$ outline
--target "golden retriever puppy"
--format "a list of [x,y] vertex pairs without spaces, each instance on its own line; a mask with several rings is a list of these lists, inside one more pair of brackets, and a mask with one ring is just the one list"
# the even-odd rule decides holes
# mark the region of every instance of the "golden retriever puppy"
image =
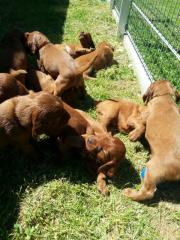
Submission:
[[72,151],[72,149],[78,150],[84,156],[88,170],[92,173],[96,175],[97,179],[97,188],[102,194],[107,195],[109,191],[106,185],[106,178],[114,176],[117,170],[119,165],[125,158],[125,154],[126,150],[124,145],[122,141],[116,137],[112,137],[100,124],[91,118],[83,111],[71,108],[70,106],[64,103],[64,109],[69,113],[70,117],[66,126],[62,129],[60,147],[68,151]]
[[145,126],[142,122],[141,117],[142,111],[144,111],[146,107],[145,106],[141,106],[132,102],[125,100],[121,99],[117,100],[110,99],[100,102],[97,103],[96,106],[97,117],[102,126],[109,131],[117,130],[124,133],[129,133],[129,138],[132,142],[137,140],[136,136],[134,136],[134,131],[139,131],[141,132],[145,130]]
[[36,156],[33,146],[31,144],[31,139],[36,137],[41,134],[45,134],[49,136],[54,137],[58,136],[60,132],[62,127],[66,124],[69,118],[69,114],[64,110],[62,101],[57,97],[47,93],[43,92],[37,93],[32,93],[25,96],[20,96],[9,99],[0,104],[0,148],[3,148],[7,146],[12,146],[17,148],[24,152],[25,154],[30,155],[35,158]]
[[[78,67],[88,66],[87,65],[87,64],[92,62],[92,59],[96,58],[95,59],[95,60],[92,64],[88,64],[91,65],[85,71],[84,69],[83,75],[84,79],[95,79],[90,76],[95,72],[96,72],[101,69],[103,69],[107,67],[112,65],[115,61],[114,59],[113,61],[113,55],[114,49],[110,44],[106,42],[101,42],[103,43],[98,44],[96,50],[88,54],[81,56],[75,59],[75,63],[76,62]],[[95,55],[96,56],[98,57],[95,58]]]
[[[11,70],[18,70],[20,69],[27,70],[28,61],[27,60],[27,56],[26,52],[25,45],[24,33],[19,30],[15,29],[6,34],[3,38],[0,43],[0,72],[5,73],[10,73]],[[18,80],[22,82],[21,83],[25,84],[24,79],[25,81],[25,76],[23,75],[18,75]]]
[[54,95],[61,96],[65,90],[67,90],[73,87],[81,88],[85,91],[85,87],[83,77],[83,72],[90,67],[95,60],[96,56],[89,62],[83,66],[79,67],[71,56],[64,50],[60,50],[53,44],[49,40],[45,35],[37,31],[32,32],[25,32],[26,43],[32,54],[36,54],[38,61],[38,65],[41,71],[45,73],[50,74],[55,80],[55,88]]
[[[146,114],[144,114],[143,120],[146,125],[145,136],[150,146],[151,156],[149,161],[147,162],[145,174],[141,189],[137,191],[130,188],[124,190],[124,194],[130,198],[136,201],[141,201],[153,198],[155,193],[157,184],[161,182],[168,181],[174,181],[180,179],[180,116],[178,108],[174,100],[174,97],[178,97],[179,95],[175,89],[170,83],[169,81],[163,80],[159,80],[152,83],[142,98],[147,105]],[[137,132],[137,138],[139,134],[141,133]]]
[[8,73],[0,73],[0,103],[12,97],[20,95],[25,95],[29,93],[28,89],[19,81],[17,79],[19,75],[25,75],[26,73],[26,71],[24,70],[18,70],[16,71],[12,71],[14,72],[10,74]]

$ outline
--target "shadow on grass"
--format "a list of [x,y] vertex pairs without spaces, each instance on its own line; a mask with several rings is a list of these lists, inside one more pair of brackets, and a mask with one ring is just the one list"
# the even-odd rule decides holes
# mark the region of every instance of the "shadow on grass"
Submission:
[[31,160],[23,158],[21,154],[10,152],[4,152],[0,154],[0,239],[7,239],[17,219],[19,212],[20,202],[27,187],[28,188],[36,188],[39,186],[52,180],[65,178],[74,184],[75,183],[92,183],[94,180],[88,173],[85,169],[83,160],[77,156],[74,156],[62,163],[54,160],[56,159],[56,150],[54,144],[51,140],[47,139],[40,142],[38,146],[38,151],[40,155],[39,162],[32,162]]
[[87,111],[95,106],[95,100],[88,94],[86,94],[85,99],[80,101],[78,105],[77,104],[77,108],[78,108],[84,111]]
[[66,98],[62,98],[63,100],[64,101],[72,107],[75,108],[80,109],[84,111],[86,111],[94,107],[95,105],[95,101],[90,95],[86,93],[86,94],[84,98],[78,97],[76,95],[72,97],[71,93],[70,93],[67,91],[68,94],[64,97]]
[[121,189],[125,187],[133,187],[134,184],[139,184],[141,181],[138,173],[135,169],[130,160],[126,159],[120,166],[118,172],[113,180],[113,184],[119,189]]
[[37,30],[42,32],[53,42],[58,42],[62,41],[62,38],[64,30],[64,24],[66,17],[67,9],[69,4],[69,0],[33,0],[29,1],[19,0],[13,1],[15,0],[9,0],[8,2],[4,0],[0,0],[0,6],[1,4],[0,13],[0,23],[1,27],[0,38],[7,32],[15,28],[18,28],[24,31],[32,31]]
[[[39,163],[29,163],[27,159],[23,159],[21,155],[12,152],[0,153],[0,239],[7,239],[10,230],[13,226],[17,218],[19,209],[19,200],[27,186],[35,187],[45,181],[48,181],[55,178],[55,173],[57,173],[57,166],[54,166],[51,161],[53,158],[54,151],[47,151],[51,148],[48,144],[45,149],[42,161]],[[33,0],[29,1],[17,0],[9,0],[8,2],[4,0],[0,0],[0,24],[1,26],[0,39],[8,32],[15,28],[21,29],[23,31],[32,31],[37,30],[42,32],[53,42],[61,42],[64,31],[64,23],[66,19],[67,9],[69,5],[69,0]],[[45,180],[43,176],[48,176]],[[59,170],[57,175],[59,177]]]

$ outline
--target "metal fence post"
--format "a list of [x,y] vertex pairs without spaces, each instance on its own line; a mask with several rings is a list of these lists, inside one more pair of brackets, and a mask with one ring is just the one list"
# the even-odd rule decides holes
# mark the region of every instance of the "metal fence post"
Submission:
[[118,31],[118,35],[121,36],[125,33],[127,25],[128,18],[131,4],[132,2],[132,0],[122,0],[120,12],[119,16]]

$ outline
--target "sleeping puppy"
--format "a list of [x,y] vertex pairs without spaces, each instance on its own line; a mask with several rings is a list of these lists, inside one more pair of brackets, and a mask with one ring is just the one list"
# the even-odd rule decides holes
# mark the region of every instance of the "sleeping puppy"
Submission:
[[62,102],[59,98],[50,94],[43,92],[37,93],[32,93],[25,96],[20,96],[9,99],[0,104],[0,149],[8,146],[12,146],[19,149],[29,156],[33,158],[37,157],[34,149],[30,142],[34,138],[41,134],[45,134],[51,137],[55,137],[59,135],[61,129],[67,122],[69,118],[69,114],[64,110]]
[[113,61],[113,55],[114,49],[110,44],[106,42],[103,42],[99,44],[98,45],[96,49],[96,50],[90,53],[79,57],[75,59],[76,63],[77,63],[78,67],[82,67],[87,65],[88,62],[92,62],[91,61],[92,58],[93,60],[94,56],[97,56],[95,60],[90,66],[87,70],[84,71],[83,75],[84,79],[95,79],[90,76],[95,72],[96,72],[101,69],[107,68],[107,67],[112,65],[115,61],[114,59]]
[[76,58],[83,55],[87,54],[95,50],[95,45],[90,34],[91,33],[87,33],[81,32],[79,36],[79,39],[81,44],[55,44],[56,47],[61,50],[63,49],[67,51],[70,56],[75,59]]
[[[124,190],[124,194],[132,199],[136,201],[141,201],[153,198],[155,193],[157,184],[161,182],[168,181],[180,180],[180,116],[178,108],[173,98],[179,98],[179,95],[175,89],[170,83],[169,81],[163,80],[159,80],[152,83],[142,98],[147,105],[146,114],[144,114],[143,120],[146,125],[145,137],[150,145],[151,155],[150,160],[147,162],[145,175],[142,187],[139,191],[134,190],[129,188]],[[141,133],[137,132],[137,138],[139,134]]]
[[[24,33],[19,30],[16,29],[6,34],[3,38],[0,43],[0,72],[5,73],[10,73],[11,70],[18,70],[20,69],[27,70],[27,65],[28,65],[26,52],[25,45],[24,41],[25,41],[24,37]],[[25,81],[25,77],[24,75],[20,75],[19,74],[18,79],[23,84],[25,84],[24,79]]]
[[96,103],[96,107],[97,117],[98,119],[105,129],[109,130],[107,131],[117,130],[124,133],[129,133],[129,138],[132,142],[137,140],[136,136],[134,136],[134,132],[140,131],[141,132],[145,130],[145,125],[142,124],[141,115],[143,111],[144,111],[146,107],[145,106],[141,106],[132,102],[125,100],[122,99],[118,100],[109,99],[104,101]]
[[29,93],[28,89],[19,81],[16,79],[20,76],[18,75],[25,75],[27,72],[24,70],[18,70],[16,71],[12,71],[14,72],[10,74],[8,73],[0,73],[0,103],[12,97],[20,95],[25,95]]
[[50,42],[48,38],[43,34],[37,31],[32,32],[25,32],[26,43],[32,54],[36,54],[39,68],[43,72],[51,75],[52,78],[55,79],[55,88],[54,95],[61,96],[65,90],[75,87],[83,89],[85,93],[85,87],[83,77],[83,72],[90,67],[95,60],[96,56],[89,62],[82,67],[78,67],[76,63],[72,57],[64,50],[60,50]]
[[109,193],[108,189],[106,185],[106,178],[108,177],[112,178],[115,174],[121,161],[123,161],[125,157],[125,147],[121,140],[115,137],[113,137],[97,122],[88,116],[85,112],[72,108],[68,105],[64,103],[64,109],[70,114],[70,118],[66,126],[62,129],[60,147],[63,148],[62,150],[66,149],[66,151],[74,149],[78,150],[83,155],[86,160],[86,164],[88,168],[88,170],[96,174],[97,178],[97,185],[98,189],[102,194],[106,195]]

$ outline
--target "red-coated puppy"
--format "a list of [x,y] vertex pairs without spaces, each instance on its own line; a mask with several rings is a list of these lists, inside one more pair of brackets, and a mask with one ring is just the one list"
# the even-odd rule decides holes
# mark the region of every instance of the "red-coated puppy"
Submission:
[[45,134],[51,137],[57,137],[60,133],[61,129],[67,122],[69,118],[69,115],[63,107],[63,102],[57,97],[52,95],[45,92],[41,92],[37,93],[32,93],[24,96],[20,96],[9,99],[0,104],[0,148],[3,148],[7,146],[12,146],[18,148],[26,154],[36,158],[36,154],[32,145],[31,144],[31,139],[36,137],[41,134]]
[[54,95],[62,96],[63,92],[73,87],[80,88],[85,92],[85,87],[83,77],[83,72],[91,66],[94,61],[96,57],[92,58],[90,62],[83,66],[79,67],[71,56],[64,50],[58,49],[55,45],[51,43],[47,37],[43,34],[37,31],[32,32],[25,32],[26,43],[32,54],[36,54],[38,61],[38,65],[40,70],[51,75],[55,80],[55,88]]
[[[144,101],[147,105],[146,113],[142,119],[142,120],[146,126],[145,133],[145,137],[149,143],[151,152],[150,159],[146,164],[146,169],[144,179],[141,187],[139,191],[129,188],[124,190],[124,194],[133,200],[137,201],[141,201],[153,198],[156,191],[156,187],[160,182],[169,181],[173,181],[180,180],[180,117],[179,110],[174,100],[179,98],[179,94],[171,84],[166,80],[160,80],[156,81],[150,85],[143,97]],[[137,137],[145,131],[139,132],[136,133]]]
[[[136,136],[138,131],[141,132],[145,129],[145,125],[142,123],[141,116],[147,107],[143,106],[134,103],[127,100],[121,99],[117,100],[109,99],[104,101],[96,103],[96,107],[97,117],[100,122],[108,131],[117,130],[124,133],[129,133],[129,138],[132,142],[137,140]],[[134,136],[134,132],[136,133]]]
[[106,185],[106,178],[114,176],[117,170],[120,163],[124,160],[126,151],[123,142],[119,138],[113,137],[97,122],[88,116],[85,112],[72,108],[68,105],[64,103],[64,109],[70,114],[70,118],[67,124],[63,129],[61,135],[61,139],[60,146],[62,150],[67,149],[66,150],[75,148],[80,150],[78,151],[83,154],[86,160],[86,164],[89,170],[97,175],[97,185],[98,189],[101,193],[105,195],[109,193],[108,189]]
[[26,71],[24,70],[19,70],[15,71],[12,71],[14,72],[10,74],[8,73],[0,73],[0,103],[12,97],[20,95],[25,95],[29,93],[28,89],[26,89],[26,88],[21,82],[17,80],[20,74],[21,75],[25,75],[26,73]]

